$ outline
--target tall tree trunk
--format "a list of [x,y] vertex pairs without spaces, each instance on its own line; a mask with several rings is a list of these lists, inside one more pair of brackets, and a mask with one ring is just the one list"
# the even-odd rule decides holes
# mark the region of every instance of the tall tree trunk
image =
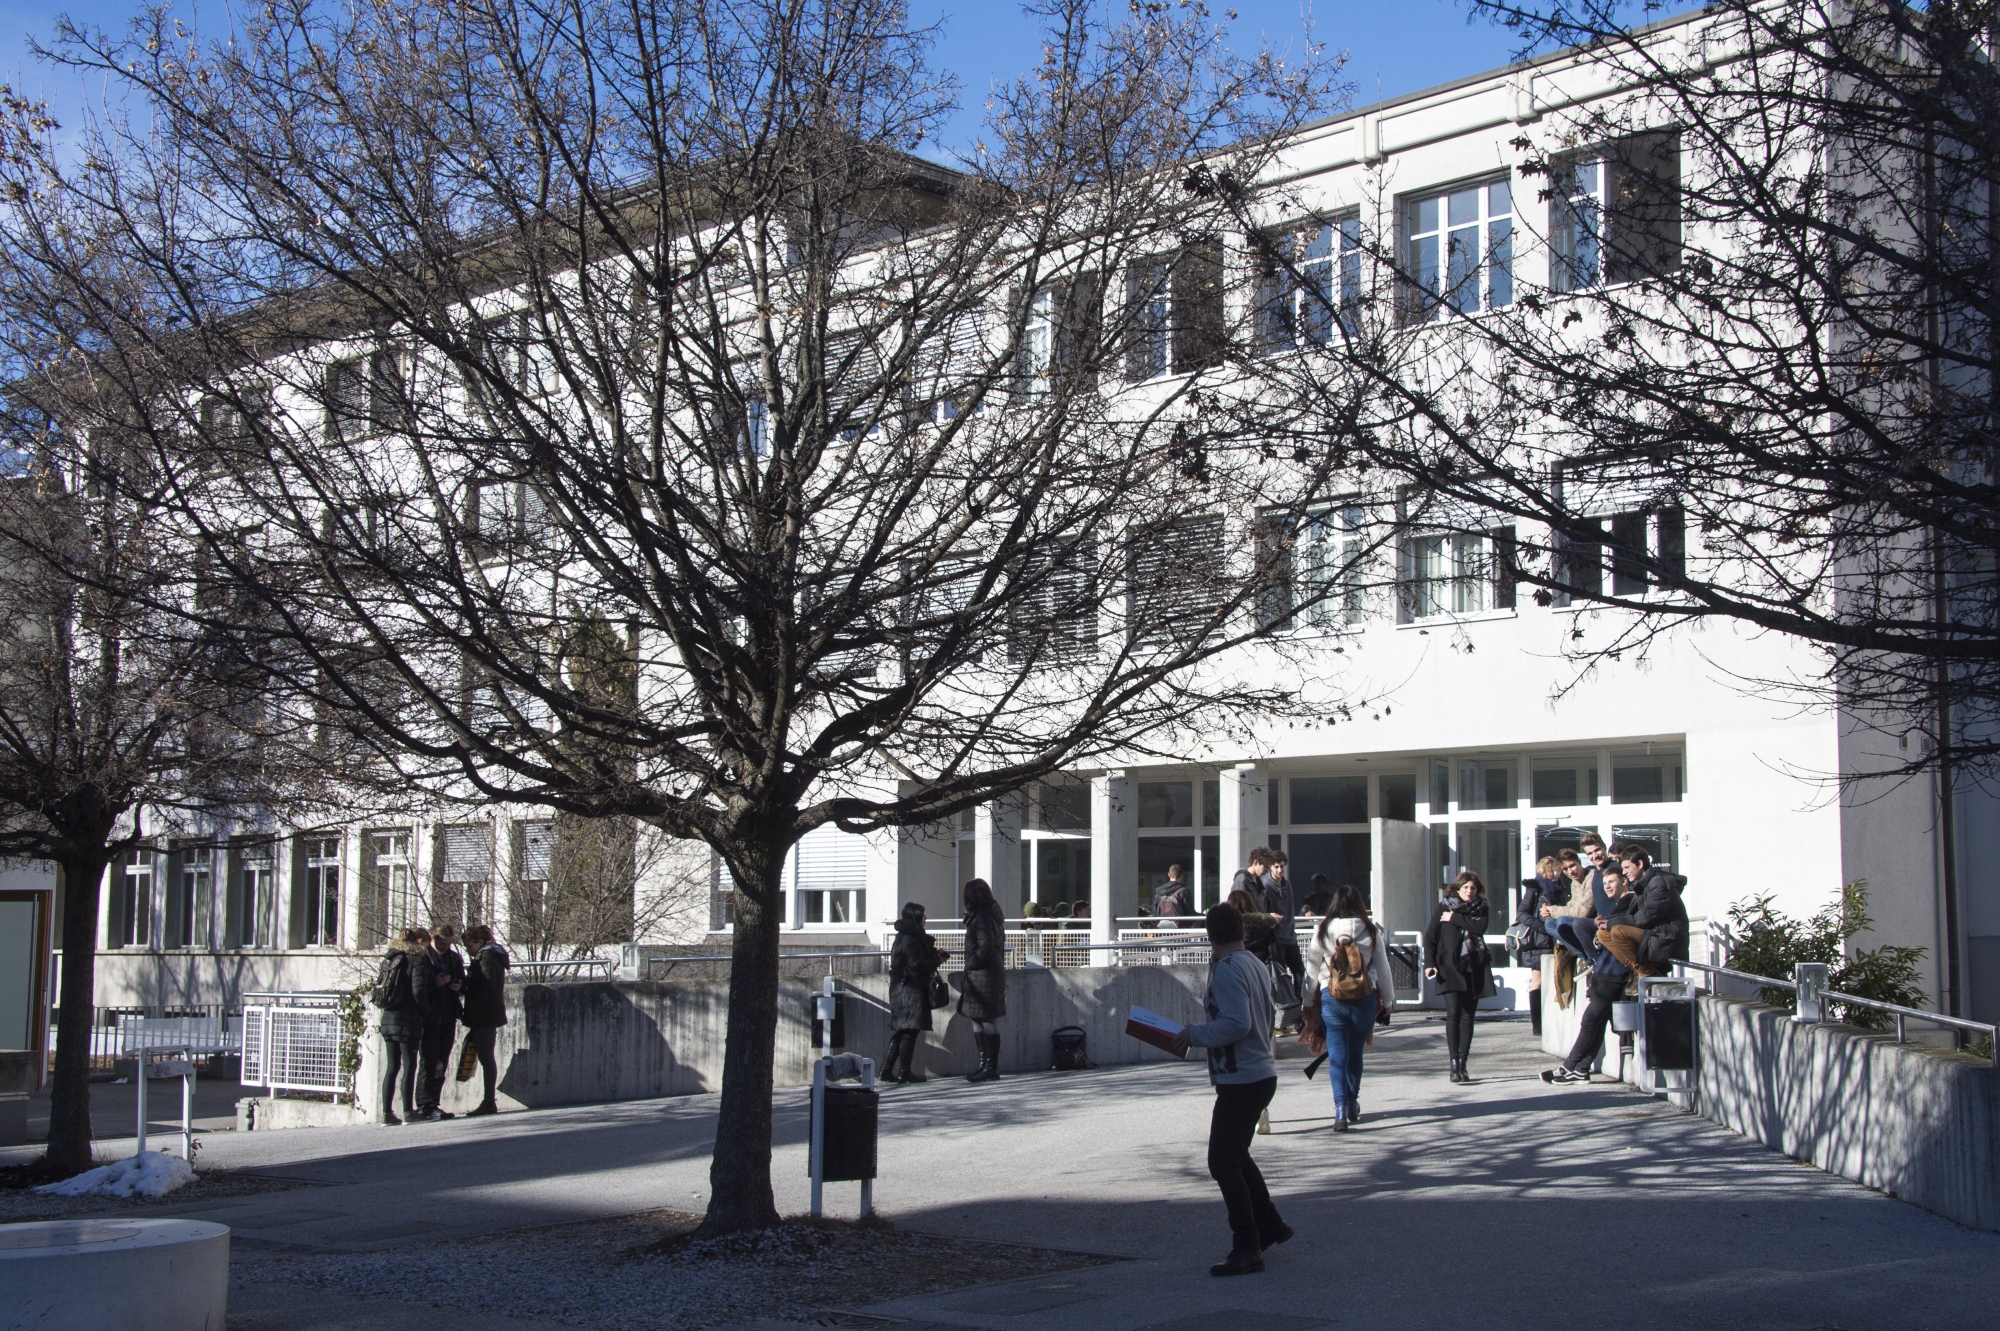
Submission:
[[94,1014],[94,969],[102,883],[109,858],[101,848],[77,853],[61,861],[64,878],[62,936],[62,963],[56,1057],[51,1087],[50,1121],[45,1162],[66,1175],[81,1172],[91,1167],[92,1133],[89,1102],[91,1033]]
[[737,911],[733,936],[727,1036],[718,1121],[711,1166],[711,1198],[700,1233],[715,1234],[770,1227],[778,1223],[770,1174],[774,1048],[777,1013],[781,878],[785,851],[759,847],[729,866],[736,881]]

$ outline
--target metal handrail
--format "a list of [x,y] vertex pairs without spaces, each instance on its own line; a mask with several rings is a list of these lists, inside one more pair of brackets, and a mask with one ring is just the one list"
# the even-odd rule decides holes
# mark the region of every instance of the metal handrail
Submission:
[[580,972],[587,969],[599,970],[607,973],[618,965],[614,959],[600,957],[530,960],[510,961],[508,970],[519,974],[520,979],[532,981],[539,975],[567,969]]
[[[834,951],[786,951],[780,949],[779,961],[822,959],[829,961],[828,973],[833,975],[832,966],[834,961],[844,958],[884,958],[893,955],[889,950],[854,949]],[[707,954],[685,955],[676,954],[644,957],[645,979],[651,980],[655,965],[667,968],[686,962],[733,962],[733,954]]]
[[[1896,1040],[1899,1045],[1907,1042],[1906,1022],[1912,1017],[1959,1032],[1982,1035],[1988,1040],[1991,1051],[1989,1062],[1994,1067],[2000,1070],[2000,1026],[1898,1005],[1830,989],[1819,990],[1822,999],[1892,1014],[1896,1021]],[[1778,988],[1798,992],[1796,983],[1691,961],[1675,961],[1674,965],[1713,974],[1719,974],[1757,984],[1761,987]]]

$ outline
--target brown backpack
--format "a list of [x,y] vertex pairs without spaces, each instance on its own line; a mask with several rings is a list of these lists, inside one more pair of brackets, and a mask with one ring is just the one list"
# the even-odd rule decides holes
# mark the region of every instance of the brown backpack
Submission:
[[1339,1000],[1354,1001],[1367,997],[1374,991],[1366,958],[1352,936],[1342,935],[1333,941],[1329,954],[1329,988],[1332,995]]

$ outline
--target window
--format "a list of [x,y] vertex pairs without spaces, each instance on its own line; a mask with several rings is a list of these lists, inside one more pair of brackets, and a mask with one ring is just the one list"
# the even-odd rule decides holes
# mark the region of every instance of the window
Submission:
[[1098,648],[1099,560],[1095,540],[1084,540],[1072,548],[1030,556],[1020,577],[1028,584],[1009,611],[1008,655],[1011,664],[1034,660],[1075,660],[1095,658]]
[[1515,807],[1513,789],[1516,778],[1516,765],[1513,761],[1480,763],[1471,759],[1460,762],[1460,810],[1478,810],[1511,809]]
[[440,829],[437,875],[438,887],[432,902],[432,922],[449,922],[461,928],[488,918],[493,864],[493,831],[488,823],[445,826]]
[[1409,822],[1416,820],[1416,778],[1415,774],[1401,773],[1397,774],[1384,774],[1379,777],[1381,816],[1387,819]]
[[360,947],[369,948],[385,942],[418,916],[413,899],[411,835],[406,829],[368,830],[363,838],[362,895],[358,907],[358,940]]
[[1672,870],[1678,864],[1678,824],[1657,824],[1653,825],[1617,825],[1612,828],[1612,845],[1636,844],[1648,852],[1650,861],[1664,869]]
[[1681,750],[1676,746],[1648,745],[1641,749],[1613,751],[1612,756],[1612,804],[1677,803],[1683,799],[1683,762]]
[[1285,526],[1290,538],[1273,540],[1277,532],[1266,532],[1271,582],[1260,607],[1266,627],[1277,629],[1300,627],[1330,629],[1362,623],[1365,616],[1366,509],[1357,506],[1339,508]]
[[1551,173],[1552,288],[1559,291],[1578,291],[1665,274],[1679,268],[1681,244],[1681,196],[1678,134],[1672,131],[1637,135],[1589,153],[1559,159]]
[[124,865],[116,915],[113,922],[112,941],[114,946],[144,948],[152,946],[155,881],[155,857],[151,851],[141,850],[133,854]]
[[1645,596],[1650,590],[1673,587],[1685,577],[1685,515],[1679,507],[1633,511],[1582,521],[1588,537],[1564,539],[1559,563],[1568,593],[1586,597],[1609,595],[1624,597]]
[[1404,207],[1409,313],[1414,322],[1428,322],[1446,313],[1468,315],[1508,307],[1512,302],[1513,266],[1511,185],[1505,180],[1467,186],[1406,201]]
[[206,846],[181,847],[177,854],[178,872],[172,885],[174,896],[170,904],[170,945],[179,948],[205,948],[210,946],[214,896],[215,848]]
[[1366,776],[1338,776],[1334,777],[1295,777],[1291,779],[1290,824],[1295,827],[1304,824],[1364,824],[1368,821]]
[[1531,803],[1536,808],[1563,808],[1596,804],[1598,796],[1598,771],[1594,757],[1559,755],[1533,758],[1531,765]]
[[1258,305],[1261,315],[1260,340],[1267,353],[1329,343],[1336,323],[1346,332],[1354,331],[1361,295],[1362,255],[1359,216],[1351,215],[1267,238],[1270,250],[1260,282]]
[[1514,608],[1514,543],[1510,527],[1486,533],[1459,533],[1409,537],[1403,551],[1403,621],[1409,622],[1445,616],[1467,615]]
[[1102,313],[1101,278],[1096,274],[1082,274],[1072,278],[1052,281],[1021,297],[1022,338],[1015,369],[1016,391],[1027,394],[1045,393],[1056,387],[1060,376],[1072,376],[1078,386],[1088,386],[1092,380]]
[[1224,579],[1224,525],[1221,516],[1191,519],[1134,535],[1128,558],[1128,586],[1131,635],[1139,641],[1193,643],[1213,630],[1228,597]]
[[303,944],[309,947],[336,947],[340,941],[340,839],[336,837],[313,837],[305,839],[303,855]]
[[1088,831],[1091,826],[1091,787],[1083,784],[1042,784],[1038,793],[1039,827],[1053,831]]
[[1190,827],[1194,825],[1193,792],[1192,782],[1142,782],[1137,784],[1137,827],[1144,828]]
[[407,404],[401,358],[393,351],[379,351],[366,356],[336,362],[329,367],[326,378],[326,401],[329,434],[336,440],[344,442],[368,438],[397,427],[406,418]]
[[274,866],[271,846],[265,844],[240,847],[237,852],[236,906],[238,926],[238,946],[248,948],[270,948],[275,946],[276,904]]
[[877,435],[892,407],[884,360],[877,346],[861,332],[848,332],[829,336],[824,354],[822,380],[827,424],[830,431],[848,442]]
[[1126,268],[1126,379],[1137,383],[1163,375],[1191,373],[1221,364],[1223,346],[1224,312],[1222,251],[1219,241],[1208,241],[1184,247],[1178,254],[1137,261]]
[[[530,397],[541,396],[548,391],[550,375],[545,370],[546,348],[537,347],[535,320],[526,312],[517,312],[482,321],[475,329],[472,349],[491,376],[518,393]],[[488,391],[482,380],[473,378],[475,392],[483,394]]]
[[923,414],[938,424],[981,413],[984,407],[984,395],[980,390],[986,352],[986,323],[983,313],[975,310],[961,313],[949,321],[937,346],[928,357],[925,389],[929,404]]
[[546,883],[550,876],[555,840],[555,825],[552,820],[519,823],[515,875],[521,882]]
[[829,823],[813,830],[800,839],[793,851],[794,886],[799,900],[799,920],[805,924],[860,924],[865,922],[867,843],[864,837],[844,832]]

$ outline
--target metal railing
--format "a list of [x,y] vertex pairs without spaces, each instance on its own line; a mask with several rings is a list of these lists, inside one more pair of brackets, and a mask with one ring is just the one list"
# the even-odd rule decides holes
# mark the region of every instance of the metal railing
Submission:
[[240,1083],[266,1087],[273,1091],[289,1090],[340,1094],[349,1090],[348,1077],[340,1070],[341,1026],[340,1005],[345,995],[335,991],[252,993],[244,995]]
[[612,959],[599,957],[588,957],[566,960],[526,960],[509,962],[509,979],[529,983],[552,984],[575,983],[609,979],[618,962]]
[[[807,979],[830,975],[858,975],[883,973],[888,950],[849,949],[834,951],[781,951],[779,958],[781,979]],[[727,979],[733,958],[730,954],[650,956],[644,959],[642,978],[654,981],[670,979]]]
[[1886,1013],[1894,1018],[1897,1044],[1908,1043],[1907,1024],[1910,1020],[1924,1021],[1952,1031],[1954,1048],[1962,1047],[1964,1034],[1982,1036],[1988,1041],[1991,1065],[2000,1069],[2000,1026],[1898,1005],[1826,988],[1823,983],[1824,965],[1815,967],[1816,975],[1806,974],[1808,964],[1801,964],[1790,981],[1692,961],[1674,961],[1677,968],[1735,979],[1766,988],[1785,990],[1801,996],[1800,1011],[1793,1016],[1796,1022],[1819,1022],[1821,1000]]
[[[240,1049],[241,1015],[238,1006],[222,1003],[204,1004],[118,1005],[96,1008],[90,1030],[89,1068],[94,1072],[108,1072],[141,1049],[193,1047],[208,1055],[234,1053]],[[52,1010],[47,1048],[52,1066],[61,1012]]]

